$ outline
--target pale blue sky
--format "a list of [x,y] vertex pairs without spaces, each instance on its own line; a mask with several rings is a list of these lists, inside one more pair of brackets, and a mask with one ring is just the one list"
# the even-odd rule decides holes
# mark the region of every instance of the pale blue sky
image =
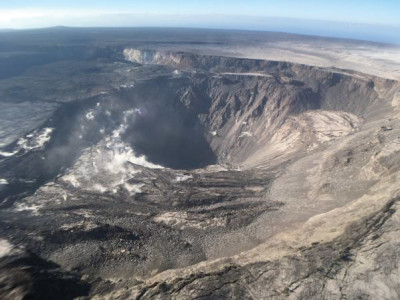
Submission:
[[233,0],[146,0],[142,1],[128,0],[29,0],[0,0],[0,28],[27,28],[46,27],[60,25],[73,26],[154,26],[219,28],[267,30],[369,39],[392,42],[400,42],[400,0],[259,0],[249,0],[245,1]]

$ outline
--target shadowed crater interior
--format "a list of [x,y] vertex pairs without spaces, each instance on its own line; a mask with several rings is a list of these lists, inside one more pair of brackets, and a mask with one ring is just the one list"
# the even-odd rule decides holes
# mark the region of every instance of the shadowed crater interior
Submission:
[[[190,104],[184,103],[176,93],[178,87],[169,85],[177,85],[181,88],[188,88],[187,83],[179,80],[158,80],[137,89],[140,93],[134,92],[128,92],[121,97],[137,103],[139,112],[136,117],[131,120],[128,128],[123,135],[123,139],[130,144],[137,154],[146,156],[147,160],[156,164],[175,169],[192,169],[204,167],[215,163],[217,159],[206,138],[205,139],[204,129],[197,116],[199,112],[199,108],[194,109]],[[203,104],[207,106],[207,99],[201,99]]]
[[125,139],[130,142],[136,153],[145,155],[149,161],[167,167],[178,169],[192,169],[206,166],[215,162],[216,158],[204,136],[202,127],[184,112],[176,111],[166,107],[157,107],[153,111],[147,112],[147,116],[139,116],[134,120],[125,134]]

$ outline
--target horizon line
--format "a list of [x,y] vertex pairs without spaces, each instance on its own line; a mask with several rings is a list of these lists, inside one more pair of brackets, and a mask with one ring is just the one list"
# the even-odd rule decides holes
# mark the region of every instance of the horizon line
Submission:
[[[60,25],[55,25],[53,26],[34,27],[20,28],[0,28],[0,33],[13,32],[17,32],[35,30],[41,30],[62,28],[69,29],[139,29],[178,29],[201,30],[231,31],[240,31],[274,33],[293,35],[303,36],[313,38],[320,38],[342,40],[352,41],[359,42],[366,42],[378,44],[382,44],[396,46],[400,46],[400,41],[392,41],[392,42],[372,40],[364,38],[349,37],[345,37],[337,35],[327,35],[308,33],[292,32],[294,31],[276,30],[261,29],[249,28],[237,28],[215,27],[189,26],[162,26],[158,25],[150,26],[117,26],[102,25],[90,26],[82,26]],[[287,19],[298,20],[293,18],[284,18]]]

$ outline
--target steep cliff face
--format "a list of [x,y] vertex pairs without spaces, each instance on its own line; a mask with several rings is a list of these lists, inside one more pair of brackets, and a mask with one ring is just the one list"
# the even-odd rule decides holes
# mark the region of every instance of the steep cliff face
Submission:
[[146,50],[124,49],[124,55],[128,60],[139,63],[167,65],[176,69],[175,73],[191,77],[191,82],[185,88],[181,100],[199,115],[211,145],[220,162],[255,166],[256,164],[269,162],[261,156],[277,157],[301,150],[312,150],[320,144],[344,136],[357,130],[365,118],[379,117],[379,111],[390,108],[390,104],[375,90],[379,88],[388,90],[395,84],[390,81],[359,74],[280,62],[272,62],[215,57],[199,56],[183,53],[172,53]]

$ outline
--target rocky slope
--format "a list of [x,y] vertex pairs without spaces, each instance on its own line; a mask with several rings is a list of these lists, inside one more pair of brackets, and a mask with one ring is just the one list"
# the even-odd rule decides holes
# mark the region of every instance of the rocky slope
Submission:
[[[70,64],[72,82],[53,93],[34,104],[51,103],[41,125],[34,127],[0,149],[1,206],[0,251],[1,259],[0,294],[4,299],[45,298],[63,294],[67,300],[75,297],[102,299],[292,299],[394,299],[398,297],[397,225],[398,221],[400,133],[399,82],[350,71],[279,62],[125,48],[122,53],[126,60],[116,62],[119,53],[105,55],[100,62],[96,56],[82,68]],[[62,63],[48,65],[43,75],[43,67],[32,70],[22,78],[2,81],[3,104],[14,109],[18,106],[10,100],[27,97],[18,87],[29,76],[41,78],[44,89],[58,83],[61,75],[55,75]],[[27,88],[32,98],[42,99],[42,88]]]

